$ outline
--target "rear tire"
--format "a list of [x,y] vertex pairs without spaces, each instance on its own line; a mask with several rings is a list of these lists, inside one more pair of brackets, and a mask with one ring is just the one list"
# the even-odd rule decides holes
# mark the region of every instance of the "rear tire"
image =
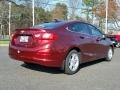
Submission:
[[70,51],[66,58],[64,66],[64,69],[65,73],[71,75],[77,72],[79,68],[80,62],[80,54],[75,50],[71,50],[73,51]]
[[109,47],[105,60],[107,61],[111,61],[113,56],[113,51],[112,47]]

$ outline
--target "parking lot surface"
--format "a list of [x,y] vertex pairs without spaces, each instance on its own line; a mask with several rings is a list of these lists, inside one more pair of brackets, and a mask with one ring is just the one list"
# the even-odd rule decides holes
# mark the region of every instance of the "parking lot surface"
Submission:
[[2,47],[1,45],[0,50],[0,90],[120,90],[120,50],[119,48],[115,50],[115,53],[112,61],[110,62],[105,61],[103,60],[99,60],[94,62],[83,64],[81,69],[76,74],[72,75],[67,75],[63,73],[63,72],[56,68],[50,68],[44,67],[37,65],[32,65],[30,66],[26,65],[22,62],[16,61],[12,59],[9,58],[8,53],[8,47]]

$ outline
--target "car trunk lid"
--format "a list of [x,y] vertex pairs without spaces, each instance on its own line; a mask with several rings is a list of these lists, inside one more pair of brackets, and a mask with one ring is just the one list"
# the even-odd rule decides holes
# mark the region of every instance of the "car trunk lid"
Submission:
[[35,47],[40,46],[41,42],[44,41],[46,43],[48,43],[56,39],[57,37],[58,36],[54,33],[50,32],[50,30],[44,29],[37,29],[33,28],[29,28],[27,29],[17,29],[15,34],[13,35],[12,40],[12,45],[14,45],[20,47],[24,47],[31,48]]
[[29,48],[34,47],[38,46],[38,43],[40,43],[40,39],[38,40],[39,39],[35,39],[35,35],[39,34],[40,33],[45,32],[45,30],[41,29],[28,28],[26,29],[16,29],[16,32],[12,39],[12,44],[16,46],[23,47],[29,47],[27,48],[31,47]]

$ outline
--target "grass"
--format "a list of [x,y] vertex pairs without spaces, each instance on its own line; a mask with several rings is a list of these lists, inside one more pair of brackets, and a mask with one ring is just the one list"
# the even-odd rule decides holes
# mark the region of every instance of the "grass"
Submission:
[[5,40],[0,40],[0,46],[3,45],[9,45],[9,41]]

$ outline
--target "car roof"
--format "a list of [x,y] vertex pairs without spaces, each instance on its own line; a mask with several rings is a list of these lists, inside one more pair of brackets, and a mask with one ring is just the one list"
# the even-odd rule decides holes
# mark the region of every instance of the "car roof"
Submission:
[[[49,26],[50,24],[53,25],[53,27],[42,27],[40,28],[53,29],[58,28],[62,26],[68,25],[74,23],[78,23],[76,22],[81,23],[83,23],[90,24],[79,20],[75,20],[63,21],[58,20],[54,20],[49,22],[44,22],[44,23],[33,26],[33,28],[39,28],[39,26],[41,26],[43,24]],[[56,26],[54,26],[54,25],[55,25]]]

